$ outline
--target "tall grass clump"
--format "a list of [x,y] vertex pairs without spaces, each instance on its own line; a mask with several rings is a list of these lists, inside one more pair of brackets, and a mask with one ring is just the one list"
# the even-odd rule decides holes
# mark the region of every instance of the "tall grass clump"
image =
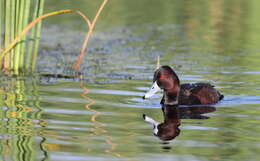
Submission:
[[[81,16],[85,21],[88,27],[88,32],[87,32],[81,49],[80,54],[74,66],[74,69],[79,70],[81,62],[86,51],[89,39],[93,32],[94,27],[99,16],[104,7],[109,0],[103,0],[103,2],[100,6],[95,16],[92,21],[86,16],[82,12],[75,10],[62,10],[49,13],[43,14],[44,0],[1,0],[0,5],[0,34],[1,32],[0,41],[0,64],[3,71],[8,74],[14,74],[16,75],[22,73],[34,72],[36,66],[38,50],[41,28],[41,20],[51,16],[68,13],[75,13]],[[33,17],[31,23],[28,23],[30,18]],[[30,35],[26,37],[26,35],[30,30]]]
[[44,3],[45,0],[1,0],[0,5],[0,11],[1,13],[0,18],[1,22],[0,26],[1,36],[1,40],[0,46],[2,50],[1,53],[1,59],[0,63],[3,70],[7,73],[12,73],[16,74],[27,71],[32,70],[32,67],[30,70],[29,68],[34,60],[33,60],[31,55],[37,55],[38,43],[40,34],[41,26],[41,21],[35,26],[30,35],[31,42],[27,43],[28,41],[25,36],[21,37],[19,42],[10,50],[4,55],[2,54],[3,50],[7,48],[23,30],[27,26],[30,19],[33,19],[39,16],[43,13]]

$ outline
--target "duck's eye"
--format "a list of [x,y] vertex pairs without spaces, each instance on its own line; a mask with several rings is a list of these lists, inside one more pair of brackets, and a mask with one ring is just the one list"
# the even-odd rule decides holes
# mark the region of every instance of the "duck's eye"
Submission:
[[151,88],[154,89],[154,87]]

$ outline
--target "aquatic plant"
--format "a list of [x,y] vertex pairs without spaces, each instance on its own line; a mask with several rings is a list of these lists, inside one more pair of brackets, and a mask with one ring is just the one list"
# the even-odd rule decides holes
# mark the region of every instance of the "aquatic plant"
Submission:
[[[38,0],[34,1],[28,0],[1,0],[0,5],[0,17],[1,21],[0,28],[1,33],[0,46],[2,48],[7,48],[11,42],[15,40],[15,39],[22,31],[28,24],[30,17],[35,18],[42,14],[44,6],[44,0]],[[25,64],[31,64],[33,59],[30,58],[33,52],[37,53],[38,44],[40,33],[41,26],[41,22],[38,23],[30,34],[30,40],[34,40],[29,43],[25,36],[21,37],[18,43],[12,48],[7,52],[9,54],[3,54],[4,49],[1,50],[1,56],[0,63],[2,68],[5,72],[18,74],[20,70],[22,73],[25,69]],[[27,61],[24,60],[27,56]],[[32,49],[34,50],[27,50]],[[32,11],[33,8],[33,13]]]
[[[67,13],[75,13],[80,15],[85,21],[88,26],[88,31],[86,35],[81,49],[80,54],[75,65],[74,64],[74,69],[79,70],[81,62],[86,51],[89,39],[93,32],[94,27],[99,16],[104,7],[109,0],[104,0],[92,21],[86,16],[82,12],[75,10],[64,10],[47,13],[42,15],[43,12],[44,0],[37,0],[35,4],[33,15],[33,21],[28,24],[30,13],[30,0],[2,0],[0,3],[0,17],[1,21],[0,26],[0,64],[3,71],[8,74],[17,74],[24,73],[35,72],[35,70],[37,59],[41,27],[41,20],[51,16]],[[26,34],[31,31],[29,38],[26,37]]]

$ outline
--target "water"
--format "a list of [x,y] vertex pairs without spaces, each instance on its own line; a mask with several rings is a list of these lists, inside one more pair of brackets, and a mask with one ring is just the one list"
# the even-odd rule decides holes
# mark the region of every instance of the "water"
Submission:
[[[0,138],[1,160],[12,161],[33,161],[37,160],[62,161],[77,160],[81,161],[122,160],[160,160],[167,161],[178,160],[206,161],[204,160],[229,161],[259,160],[260,139],[260,107],[260,78],[259,53],[260,27],[258,19],[259,11],[259,2],[255,0],[244,1],[240,0],[232,1],[173,1],[167,0],[160,2],[153,0],[131,1],[111,0],[100,18],[94,35],[91,39],[89,51],[86,56],[81,69],[84,79],[60,79],[40,76],[18,77],[9,77],[1,76],[0,95],[1,134]],[[200,118],[191,118],[189,113],[181,118],[180,133],[175,139],[169,142],[164,142],[152,135],[152,127],[143,120],[142,115],[145,114],[159,122],[163,122],[163,116],[160,105],[161,93],[149,100],[142,100],[143,93],[150,87],[157,56],[161,57],[161,64],[166,64],[172,66],[179,76],[182,82],[208,82],[214,84],[219,91],[225,95],[224,100],[208,109],[215,109],[202,114]],[[82,20],[76,15],[51,17],[44,26],[38,68],[38,73],[63,74],[71,74],[71,67],[79,51],[85,28]],[[66,8],[78,9],[93,15],[99,3],[88,0],[46,1],[46,12]]]

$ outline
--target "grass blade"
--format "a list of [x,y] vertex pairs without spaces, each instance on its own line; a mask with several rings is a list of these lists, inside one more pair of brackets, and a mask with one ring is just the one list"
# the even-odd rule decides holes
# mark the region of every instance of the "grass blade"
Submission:
[[[6,0],[5,3],[5,19],[4,17],[5,23],[4,21],[5,25],[4,32],[5,33],[4,40],[4,46],[6,47],[10,42],[11,34],[10,25],[11,21],[10,23],[11,19],[11,10],[12,12],[11,6],[11,2],[10,0]],[[5,56],[4,67],[5,69],[9,70],[10,59],[10,55],[6,57]],[[0,59],[1,61],[3,60],[1,59]]]
[[[30,69],[30,67],[32,63],[32,56],[33,52],[34,44],[35,41],[29,41],[27,53],[26,58],[26,67],[25,65],[26,71],[29,71]],[[35,19],[40,16],[38,14],[40,1],[38,0],[37,0],[35,4],[33,15],[32,19],[34,20]],[[36,27],[33,27],[30,32],[30,34],[29,39],[31,40],[35,39],[36,35],[35,37],[36,33]]]
[[[36,63],[38,54],[39,38],[40,40],[41,29],[42,21],[41,21],[37,24],[36,28],[35,37],[34,36],[35,40],[33,54],[32,58],[32,62],[31,71],[34,72],[35,72]],[[44,2],[44,0],[40,0],[39,7],[39,9],[37,17],[38,17],[43,14]]]

